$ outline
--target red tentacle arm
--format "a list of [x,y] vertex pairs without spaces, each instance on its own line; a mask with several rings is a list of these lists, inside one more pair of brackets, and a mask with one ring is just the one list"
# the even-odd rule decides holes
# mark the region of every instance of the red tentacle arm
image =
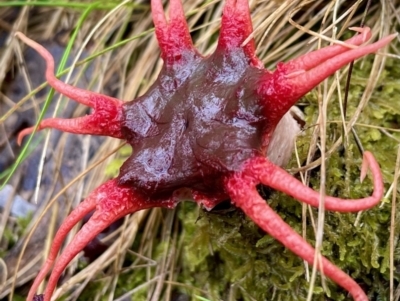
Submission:
[[[256,224],[280,242],[294,253],[305,260],[310,264],[314,264],[315,249],[308,243],[297,233],[276,213],[272,210],[265,200],[261,198],[255,187],[256,182],[251,176],[241,173],[237,173],[226,182],[226,188],[232,199],[233,203],[244,211],[246,215],[250,217]],[[355,281],[327,259],[321,255],[322,265],[317,267],[321,272],[348,291],[356,301],[368,301],[368,298],[359,285]]]
[[[218,50],[228,52],[240,47],[253,31],[252,23],[250,13],[248,0],[227,0],[224,7],[221,23],[220,36],[218,42]],[[250,59],[251,64],[255,67],[263,68],[262,62],[256,57],[255,50],[255,42],[252,38],[247,44],[243,46],[245,52]]]
[[83,219],[86,214],[95,208],[95,212],[89,220],[75,236],[71,242],[65,249],[56,262],[53,269],[44,294],[44,301],[50,301],[53,292],[57,284],[59,278],[71,260],[91,241],[100,233],[115,221],[122,217],[140,210],[157,207],[174,208],[177,202],[172,200],[161,201],[159,200],[154,201],[149,199],[133,189],[128,187],[122,187],[118,185],[117,180],[113,179],[105,183],[92,192],[85,201],[80,204],[69,216],[57,232],[55,239],[50,252],[49,258],[35,280],[33,285],[30,290],[27,301],[32,301],[38,287],[51,267],[60,248],[62,243],[73,226]]
[[169,22],[166,20],[161,0],[151,0],[151,5],[153,21],[155,26],[155,32],[160,46],[162,58],[167,65],[172,65],[181,59],[184,51],[188,51],[197,53],[193,45],[188,26],[185,17],[182,5],[181,0],[170,0],[169,18],[170,17]]
[[[296,75],[295,73],[304,70],[309,70],[323,63],[327,60],[357,47],[368,41],[371,37],[371,30],[367,27],[363,28],[355,27],[350,28],[359,33],[344,42],[347,46],[336,44],[326,47],[317,50],[310,53],[305,54],[297,58],[295,58],[284,64],[287,68],[287,72],[294,72],[294,76]],[[290,74],[286,76],[290,77]]]
[[[320,198],[320,194],[305,185],[281,168],[273,164],[265,158],[256,158],[246,165],[245,169],[263,184],[280,191],[312,206],[318,207]],[[382,177],[379,166],[371,153],[366,151],[363,158],[363,162],[361,170],[361,182],[364,178],[368,168],[371,170],[374,184],[374,191],[370,197],[359,199],[350,200],[327,196],[325,198],[325,208],[328,210],[342,212],[356,212],[368,209],[377,205],[382,198],[384,189]]]
[[[309,244],[276,214],[260,196],[255,187],[256,184],[261,183],[290,195],[297,199],[313,206],[318,207],[320,197],[319,193],[305,186],[282,169],[274,165],[265,158],[261,157],[247,161],[243,170],[234,175],[226,181],[226,190],[231,197],[234,204],[241,209],[258,225],[272,236],[278,240],[293,252],[311,264],[313,264],[315,251],[313,247]],[[374,191],[371,197],[357,200],[347,200],[326,196],[325,199],[325,209],[343,212],[355,212],[367,209],[372,207],[379,203],[383,195],[383,185],[382,178],[378,164],[371,153],[365,151],[361,171],[361,181],[366,175],[368,167],[371,170],[374,183]],[[368,301],[368,298],[360,287],[354,280],[325,258],[322,256],[322,266],[317,268],[339,285],[348,290],[356,301]]]
[[[296,101],[315,87],[325,79],[344,66],[349,63],[368,54],[375,52],[389,44],[398,34],[392,34],[372,44],[367,45],[354,48],[350,48],[340,45],[335,45],[314,51],[286,63],[278,63],[277,70],[272,73],[266,73],[259,83],[258,89],[258,93],[265,98],[266,108],[269,112],[271,120],[279,120]],[[367,26],[366,28],[353,28],[361,33],[345,42],[350,45],[358,46],[371,37],[370,30]]]
[[68,217],[64,220],[61,226],[57,232],[52,243],[50,251],[47,259],[45,263],[36,277],[31,287],[28,295],[27,300],[32,300],[41,283],[48,273],[52,267],[60,249],[67,235],[73,227],[77,224],[90,212],[95,209],[96,205],[96,199],[93,197],[88,197],[76,208],[72,211]]
[[[60,93],[78,102],[94,109],[94,111],[91,115],[74,119],[65,119],[53,118],[42,121],[38,126],[38,130],[46,128],[55,128],[63,131],[80,134],[84,134],[103,135],[118,138],[122,138],[121,127],[122,114],[123,112],[122,107],[123,103],[121,100],[97,93],[81,89],[64,83],[55,77],[54,72],[54,60],[52,56],[43,46],[28,38],[20,32],[16,32],[16,36],[39,53],[46,62],[46,78],[50,86]],[[21,143],[23,137],[33,132],[34,127],[23,130],[18,137],[18,143]]]

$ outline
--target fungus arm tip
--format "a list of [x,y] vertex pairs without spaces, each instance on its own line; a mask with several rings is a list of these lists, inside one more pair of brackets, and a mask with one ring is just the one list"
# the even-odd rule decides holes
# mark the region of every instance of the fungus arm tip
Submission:
[[[121,100],[97,93],[78,88],[67,84],[59,80],[54,73],[54,60],[51,54],[41,45],[25,36],[22,32],[17,32],[15,35],[28,45],[37,51],[46,62],[46,78],[50,86],[60,93],[78,102],[88,106],[94,108],[94,112],[88,116],[71,119],[52,118],[44,120],[38,125],[38,131],[47,128],[55,128],[64,131],[79,134],[103,135],[118,138],[123,138],[121,130],[121,126],[123,111],[122,107],[123,103]],[[23,138],[34,131],[34,126],[23,130],[19,133],[17,141],[20,146]]]
[[272,116],[278,120],[303,96],[310,91],[325,79],[347,64],[368,54],[373,53],[383,48],[391,42],[397,35],[397,33],[385,37],[375,43],[359,46],[371,37],[370,28],[351,28],[361,33],[345,41],[346,45],[333,45],[311,52],[285,63],[279,63],[276,70],[272,73],[266,73],[260,80],[258,87],[258,93],[263,98],[268,111],[273,112]]
[[[255,183],[249,180],[247,170],[243,173],[238,173],[234,175],[226,181],[226,188],[234,204],[243,210],[247,216],[251,218],[258,226],[280,242],[291,251],[309,263],[314,265],[315,249],[285,222],[278,214],[274,212],[264,199],[261,198],[255,187]],[[368,301],[368,298],[360,286],[348,275],[327,259],[321,255],[321,265],[317,265],[317,269],[334,281],[336,283],[344,288],[353,296],[354,300],[361,301]]]
[[59,250],[69,231],[89,212],[94,209],[94,213],[87,223],[84,224],[56,261],[45,290],[44,301],[50,301],[53,292],[61,275],[66,267],[75,256],[91,241],[101,232],[115,221],[122,217],[140,210],[158,207],[172,208],[176,205],[176,201],[172,200],[156,201],[149,199],[130,187],[122,187],[118,185],[118,180],[114,179],[103,184],[91,193],[78,207],[74,209],[61,226],[56,235],[51,250],[49,258],[35,280],[33,285],[30,290],[27,301],[32,301],[37,289],[51,267]]
[[[283,169],[271,163],[265,158],[258,158],[255,160],[249,161],[245,168],[255,176],[263,184],[275,189],[283,192],[303,202],[315,207],[319,207],[320,197],[320,193],[306,186]],[[340,212],[356,212],[372,208],[380,202],[383,196],[383,191],[384,187],[379,165],[371,153],[366,151],[364,155],[361,170],[361,176],[365,177],[367,169],[370,169],[372,173],[374,189],[371,196],[359,199],[344,199],[328,196],[325,197],[325,209]]]

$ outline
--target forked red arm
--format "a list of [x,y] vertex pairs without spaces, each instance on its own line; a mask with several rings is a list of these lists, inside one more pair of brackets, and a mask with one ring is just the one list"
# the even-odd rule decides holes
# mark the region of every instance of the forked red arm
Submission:
[[[283,244],[287,248],[310,264],[314,264],[315,249],[287,224],[278,214],[274,212],[264,199],[261,198],[255,187],[252,179],[242,175],[236,175],[227,181],[226,187],[230,194],[233,202],[236,206],[242,209],[248,217],[249,217],[261,228]],[[321,256],[322,266],[317,267],[320,271],[349,292],[353,297],[355,301],[368,301],[368,297],[361,288],[350,276],[345,273],[323,256]]]
[[[121,124],[123,116],[123,111],[122,106],[124,102],[115,98],[82,89],[66,84],[55,77],[54,72],[54,60],[52,56],[43,46],[28,38],[20,32],[16,32],[16,36],[39,53],[46,62],[46,78],[50,86],[60,93],[78,102],[94,109],[94,112],[90,115],[73,119],[68,119],[52,118],[44,120],[38,125],[38,131],[47,128],[53,128],[72,133],[81,134],[101,135],[119,138],[123,138],[121,131]],[[23,138],[34,131],[34,127],[30,127],[20,132],[18,136],[18,144],[21,144]]]
[[[236,50],[242,47],[243,42],[246,40],[253,31],[253,27],[250,14],[248,0],[228,0],[225,4],[221,21],[220,38],[219,36],[217,51],[227,52]],[[253,37],[243,48],[252,65],[258,68],[264,68],[263,64],[256,55],[255,50],[255,42]]]
[[161,0],[151,0],[151,5],[153,21],[155,26],[155,31],[161,50],[161,56],[167,66],[172,66],[182,58],[182,55],[186,50],[197,54],[197,52],[193,45],[188,26],[185,17],[181,1],[179,0],[171,0],[170,5],[169,22],[165,17],[162,2]]
[[[285,171],[279,167],[274,165],[265,158],[259,157],[248,161],[241,172],[236,173],[227,179],[226,184],[226,189],[231,198],[233,203],[244,211],[255,223],[272,236],[278,240],[290,250],[311,264],[314,264],[315,249],[308,243],[276,214],[269,206],[265,200],[261,198],[255,187],[260,182],[267,186],[278,190],[292,196],[297,199],[318,208],[320,198],[320,194],[306,186]],[[344,212],[356,212],[370,208],[378,204],[383,195],[383,182],[379,166],[371,153],[365,151],[361,171],[361,180],[365,178],[368,167],[371,170],[374,183],[374,191],[371,197],[355,200],[347,200],[326,196],[325,199],[325,208],[329,210]],[[348,290],[356,301],[368,301],[367,296],[361,288],[355,281],[327,259],[322,256],[322,267],[316,267],[320,270],[327,276],[339,285]]]
[[[318,207],[320,200],[320,193],[306,186],[283,169],[271,163],[265,158],[261,158],[252,161],[246,168],[247,172],[251,173],[262,183],[267,186],[278,190],[314,207]],[[379,166],[371,153],[367,151],[365,151],[361,171],[361,182],[364,178],[369,167],[373,176],[374,191],[370,197],[359,199],[344,199],[327,196],[325,198],[325,209],[340,212],[357,212],[371,208],[377,205],[381,200],[383,196],[383,181]]]
[[44,294],[44,301],[50,301],[53,292],[61,275],[66,267],[75,256],[80,252],[100,233],[118,219],[132,213],[142,210],[157,207],[174,208],[178,202],[173,200],[155,201],[147,198],[132,188],[119,186],[117,180],[113,179],[105,183],[92,192],[86,199],[75,208],[63,223],[57,232],[50,251],[49,257],[36,278],[28,294],[27,301],[31,301],[35,295],[39,286],[51,268],[60,249],[69,231],[90,212],[95,209],[95,212],[89,220],[74,237],[56,261]]
[[311,52],[285,63],[279,63],[276,70],[272,73],[266,73],[258,85],[258,94],[263,97],[272,123],[279,120],[300,98],[310,91],[325,79],[344,66],[349,63],[368,54],[375,52],[389,44],[397,35],[397,33],[388,36],[372,44],[361,46],[360,45],[371,37],[370,29],[366,27],[364,28],[352,28],[361,33],[345,41],[347,44],[360,47],[350,48],[340,45],[334,45]]

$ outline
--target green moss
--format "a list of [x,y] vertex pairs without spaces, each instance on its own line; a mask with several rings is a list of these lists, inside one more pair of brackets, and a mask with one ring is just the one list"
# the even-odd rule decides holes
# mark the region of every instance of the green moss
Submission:
[[12,249],[12,248],[19,240],[22,237],[26,230],[32,218],[32,212],[30,212],[25,216],[16,218],[16,220],[15,224],[11,227],[5,227],[2,238],[4,246],[0,247],[0,257],[2,257],[6,255],[8,251]]
[[110,162],[107,166],[105,170],[105,174],[110,177],[116,177],[119,173],[120,168],[122,165],[132,153],[132,149],[130,145],[125,145],[117,152],[117,157]]

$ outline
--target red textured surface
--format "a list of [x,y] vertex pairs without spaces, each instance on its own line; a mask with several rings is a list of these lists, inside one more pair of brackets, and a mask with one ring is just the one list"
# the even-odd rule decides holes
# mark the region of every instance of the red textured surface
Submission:
[[[59,92],[93,108],[94,112],[88,116],[70,120],[56,119],[43,120],[38,129],[49,127],[69,132],[111,136],[127,140],[134,148],[132,156],[125,162],[117,179],[108,181],[90,194],[69,216],[56,234],[49,258],[36,279],[27,300],[31,301],[40,283],[55,263],[43,300],[49,301],[61,274],[70,261],[100,232],[120,217],[146,208],[159,207],[173,208],[180,200],[190,198],[209,209],[228,197],[262,228],[299,256],[312,264],[314,260],[314,249],[276,214],[258,194],[255,187],[261,183],[286,193],[313,206],[319,206],[319,195],[265,158],[271,136],[281,118],[298,99],[327,77],[352,60],[376,51],[390,42],[394,35],[385,38],[373,44],[352,49],[336,45],[312,52],[286,63],[280,63],[274,72],[265,70],[255,54],[254,39],[242,45],[252,31],[252,27],[247,0],[227,0],[223,13],[220,38],[216,52],[208,57],[203,57],[194,49],[180,0],[171,0],[169,21],[165,17],[161,0],[151,0],[152,12],[164,66],[157,80],[146,94],[133,101],[125,103],[119,100],[66,85],[53,76],[54,63],[49,53],[39,45],[20,34],[20,38],[36,50],[46,59],[48,66],[46,74],[49,84]],[[371,208],[379,202],[384,192],[379,167],[371,154],[366,151],[362,171],[362,178],[370,167],[374,181],[374,195],[358,200],[343,200],[331,197],[325,197],[326,209],[344,212],[354,212]],[[335,282],[350,292],[355,300],[364,301],[368,299],[357,283],[325,258],[321,270]],[[58,252],[67,234],[75,224],[94,208],[95,212],[56,261]],[[345,42],[352,45],[360,45],[370,38],[370,30],[355,28],[361,33]],[[20,140],[33,129],[26,129],[20,135]]]

